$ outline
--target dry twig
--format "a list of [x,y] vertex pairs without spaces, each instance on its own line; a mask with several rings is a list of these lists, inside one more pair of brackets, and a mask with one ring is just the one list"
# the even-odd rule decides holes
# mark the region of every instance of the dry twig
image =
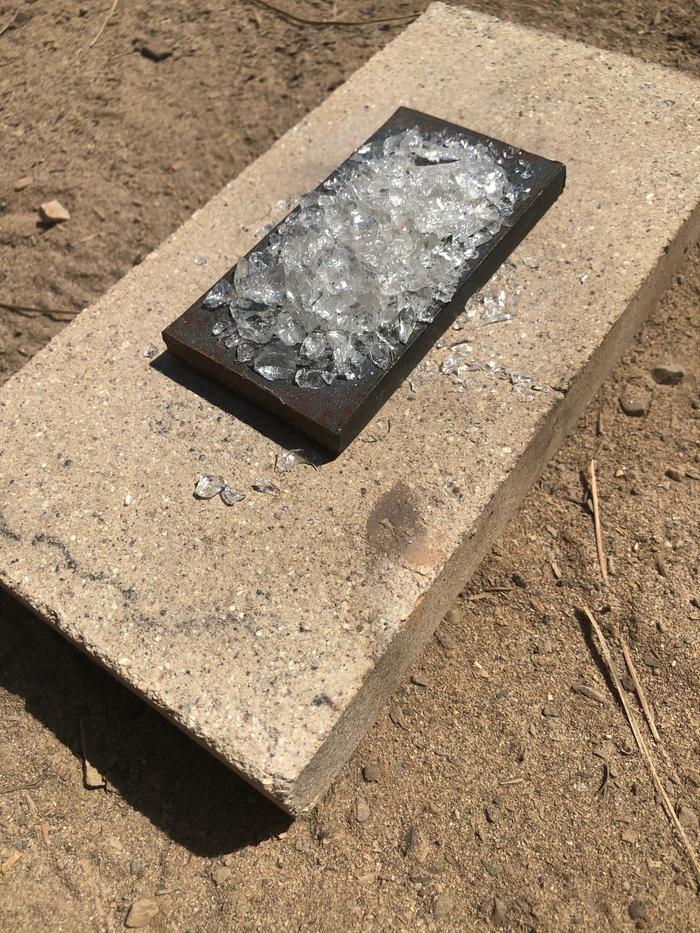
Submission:
[[627,644],[617,626],[613,626],[613,634],[620,644],[627,668],[652,735],[656,742],[660,742],[660,738],[652,711],[647,699],[636,671],[632,657]]
[[420,14],[419,12],[390,17],[360,20],[316,19],[297,15],[287,10],[278,7],[266,0],[253,0],[251,1],[266,10],[297,24],[311,26],[331,26],[350,27],[391,24],[416,19]]
[[57,315],[62,315],[72,317],[76,316],[81,312],[76,310],[62,309],[42,308],[30,306],[25,306],[17,304],[4,302],[0,302],[0,308],[19,313],[23,315],[44,315],[48,316]]
[[17,14],[13,13],[9,20],[4,26],[0,28],[0,37],[6,32],[14,25]]
[[647,744],[636,722],[633,712],[614,666],[607,642],[598,624],[588,608],[584,606],[583,611],[595,634],[605,663],[618,695],[637,745],[649,769],[657,794],[661,797],[668,816],[681,841],[695,873],[698,883],[700,883],[700,862],[676,813],[665,789],[661,782]]
[[598,500],[598,496],[596,472],[596,459],[590,461],[590,487],[593,510],[594,526],[598,559],[600,567],[601,576],[604,582],[608,583],[608,575],[603,543]]
[[43,774],[35,780],[30,782],[19,783],[15,785],[9,785],[4,787],[0,787],[0,795],[7,795],[19,791],[24,791],[38,787],[43,783],[44,778]]
[[613,626],[613,633],[619,642],[621,647],[628,671],[651,733],[657,744],[658,749],[676,781],[680,784],[680,779],[673,763],[663,744],[657,728],[651,706],[648,702],[628,647],[617,626]]
[[113,0],[112,4],[107,13],[98,31],[87,47],[91,48],[95,45],[102,35],[108,23],[115,11],[119,0]]

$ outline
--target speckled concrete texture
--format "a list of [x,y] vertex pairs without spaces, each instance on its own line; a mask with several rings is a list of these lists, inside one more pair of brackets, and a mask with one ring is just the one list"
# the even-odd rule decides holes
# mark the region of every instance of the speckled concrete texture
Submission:
[[[304,812],[328,786],[411,659],[415,656],[666,284],[687,247],[700,233],[698,85],[674,72],[437,4],[250,167],[21,370],[0,393],[0,583],[290,813]],[[398,392],[346,453],[316,470],[299,465],[291,473],[273,473],[279,445],[298,446],[301,439],[166,357],[143,356],[149,343],[163,350],[159,332],[259,238],[258,228],[285,215],[288,202],[314,186],[402,103],[567,163],[567,190],[517,252],[512,276],[525,297],[515,321],[458,332],[473,344],[473,358],[533,377],[543,389],[522,402],[510,382],[477,371],[465,386],[438,372],[445,348],[431,351],[432,370]],[[248,497],[232,507],[192,498],[193,483],[199,473],[219,473]],[[250,485],[261,475],[281,487],[278,497],[252,491]]]

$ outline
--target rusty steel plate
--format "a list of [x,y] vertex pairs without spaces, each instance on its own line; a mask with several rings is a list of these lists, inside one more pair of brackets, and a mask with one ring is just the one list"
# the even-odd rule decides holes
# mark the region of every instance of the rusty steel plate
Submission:
[[[555,201],[564,188],[566,170],[564,165],[418,111],[401,107],[367,142],[372,142],[411,128],[426,132],[446,131],[469,142],[487,144],[508,172],[513,170],[520,159],[526,162],[532,173],[528,179],[529,191],[520,195],[512,213],[506,217],[497,233],[478,248],[476,258],[466,261],[457,291],[451,300],[441,306],[430,323],[417,325],[407,344],[403,346],[388,370],[373,368],[354,381],[337,379],[332,385],[317,389],[301,388],[292,382],[268,381],[246,364],[236,362],[231,351],[212,334],[212,314],[202,306],[203,295],[162,333],[168,351],[201,373],[297,428],[308,437],[335,453],[339,453],[351,442],[462,311],[468,298],[481,288]],[[264,248],[269,232],[248,254]],[[236,266],[223,277],[232,282]],[[342,166],[325,179],[331,181]]]

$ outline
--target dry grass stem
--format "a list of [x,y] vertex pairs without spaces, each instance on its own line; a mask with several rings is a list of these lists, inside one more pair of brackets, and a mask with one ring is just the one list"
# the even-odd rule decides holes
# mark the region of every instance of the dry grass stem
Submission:
[[593,510],[594,526],[598,558],[602,580],[607,584],[608,578],[607,565],[604,550],[602,535],[598,497],[596,470],[596,459],[590,461],[590,487]]
[[700,884],[700,862],[676,813],[665,789],[661,782],[652,757],[646,742],[636,722],[633,712],[614,666],[607,642],[598,624],[587,607],[583,607],[583,611],[590,624],[599,644],[600,650],[613,682],[638,748],[648,767],[657,793],[662,800],[668,816],[679,837],[693,868],[698,884]]

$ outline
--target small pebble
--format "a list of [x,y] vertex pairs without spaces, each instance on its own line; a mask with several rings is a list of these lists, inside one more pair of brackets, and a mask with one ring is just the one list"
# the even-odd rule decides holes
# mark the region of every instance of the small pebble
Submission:
[[219,886],[225,883],[232,875],[232,869],[222,865],[220,865],[211,870],[211,878],[215,885]]
[[597,691],[586,685],[575,685],[571,688],[574,692],[602,705],[606,705],[606,700],[604,696]]
[[404,856],[420,864],[425,863],[430,855],[430,847],[424,835],[418,826],[412,825],[408,830],[405,836],[401,847]]
[[54,224],[64,222],[69,220],[71,216],[69,212],[59,201],[54,199],[41,204],[39,208],[39,214],[43,223],[48,224]]
[[685,471],[675,467],[671,467],[666,470],[666,476],[672,480],[676,482],[682,482],[685,477]]
[[31,185],[33,180],[31,176],[24,176],[16,181],[14,185],[14,190],[17,192],[21,191]]
[[669,575],[667,566],[662,556],[658,552],[655,556],[655,562],[656,568],[659,574],[665,578],[668,578]]
[[156,346],[152,344],[148,344],[143,353],[144,357],[150,359],[156,356],[158,351]]
[[442,625],[436,630],[436,638],[441,646],[446,650],[449,651],[453,650],[456,646],[456,641],[448,631]]
[[545,704],[542,708],[542,716],[550,718],[559,718],[560,714],[559,710],[554,706],[550,704]]
[[657,384],[668,386],[674,386],[679,384],[683,379],[685,375],[684,369],[679,365],[672,363],[667,364],[660,364],[652,368],[651,373],[652,377]]
[[438,895],[434,902],[433,908],[433,912],[436,919],[443,919],[450,915],[454,908],[454,899],[452,895],[447,892]]
[[380,769],[375,763],[368,763],[363,766],[362,772],[364,780],[369,783],[377,783],[380,779]]
[[619,398],[619,403],[622,410],[628,417],[645,417],[649,410],[652,399],[651,393],[645,389],[641,387],[628,384]]
[[494,824],[498,823],[501,818],[501,811],[499,807],[494,803],[485,806],[485,814],[487,819],[489,823]]
[[492,921],[495,926],[500,926],[504,924],[506,920],[507,908],[504,900],[497,897],[494,901],[491,917]]
[[679,821],[684,828],[698,833],[699,823],[698,817],[694,810],[687,806],[683,805],[678,809],[678,817]]
[[146,897],[135,901],[131,906],[126,917],[125,924],[127,928],[141,928],[146,927],[159,911],[158,902],[153,898]]
[[625,690],[631,693],[635,693],[635,688],[634,683],[632,679],[629,674],[625,673],[620,676],[620,680],[622,685]]
[[151,39],[144,36],[137,35],[132,40],[132,47],[143,56],[155,62],[160,62],[172,56],[174,49],[157,38]]
[[646,920],[648,917],[648,908],[646,903],[642,900],[638,898],[634,898],[630,903],[628,907],[628,912],[631,919],[636,921],[639,920]]
[[369,820],[371,813],[369,805],[367,801],[363,796],[358,796],[356,803],[356,810],[355,814],[358,823],[364,823]]

